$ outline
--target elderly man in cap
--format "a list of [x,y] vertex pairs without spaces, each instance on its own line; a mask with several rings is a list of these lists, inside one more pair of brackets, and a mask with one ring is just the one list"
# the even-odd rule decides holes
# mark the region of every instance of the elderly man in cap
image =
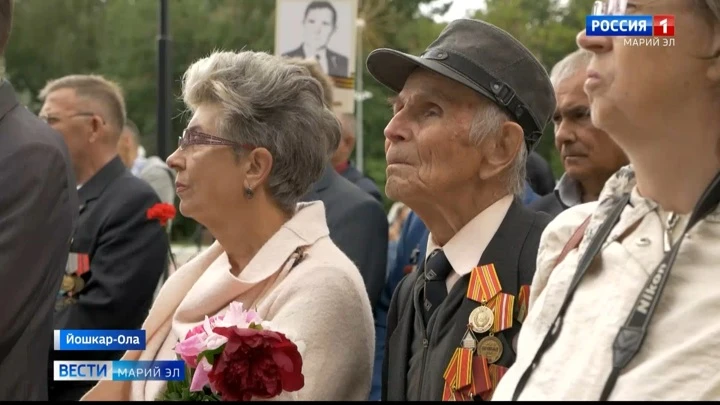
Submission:
[[407,204],[430,229],[426,256],[415,270],[400,282],[391,301],[388,317],[386,353],[383,368],[383,400],[442,400],[489,399],[499,379],[515,359],[514,340],[524,319],[540,236],[550,217],[524,208],[519,198],[524,186],[526,156],[538,141],[555,108],[554,92],[546,71],[524,46],[503,30],[482,21],[463,19],[451,22],[419,58],[390,49],[377,49],[368,56],[367,68],[378,81],[398,93],[393,102],[393,118],[385,129],[387,168],[386,195]]

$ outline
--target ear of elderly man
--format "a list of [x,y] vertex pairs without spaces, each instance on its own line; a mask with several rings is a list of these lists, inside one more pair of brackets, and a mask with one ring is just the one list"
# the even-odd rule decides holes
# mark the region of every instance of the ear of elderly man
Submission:
[[[409,206],[430,231],[425,256],[418,259],[418,268],[402,279],[395,291],[389,307],[383,374],[382,400],[440,400],[489,399],[498,381],[515,360],[515,341],[525,316],[540,236],[551,217],[524,207],[521,200],[526,178],[526,159],[555,110],[555,96],[547,72],[525,47],[505,31],[483,21],[462,19],[451,22],[420,57],[388,49],[377,49],[368,56],[367,67],[374,78],[398,94],[392,99],[393,116],[384,131],[387,165],[386,195]],[[465,373],[461,384],[455,376],[460,364],[472,364],[472,377]]]

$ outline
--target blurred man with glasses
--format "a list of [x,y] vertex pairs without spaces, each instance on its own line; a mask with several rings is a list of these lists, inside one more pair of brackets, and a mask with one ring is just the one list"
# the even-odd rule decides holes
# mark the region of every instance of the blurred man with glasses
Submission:
[[[148,218],[148,210],[160,201],[153,189],[144,181],[132,175],[125,167],[117,152],[117,144],[126,121],[126,111],[121,91],[117,85],[99,76],[73,75],[50,81],[39,94],[44,103],[39,116],[62,134],[68,146],[73,163],[79,196],[78,225],[69,247],[70,253],[55,307],[54,329],[139,329],[151,305],[154,291],[167,263],[168,240],[163,227],[157,220]],[[92,381],[76,381],[54,382],[50,375],[50,400],[78,400],[92,385]],[[52,371],[52,360],[78,360],[97,361],[118,359],[123,352],[105,351],[84,351],[56,352],[52,351],[49,367]]]

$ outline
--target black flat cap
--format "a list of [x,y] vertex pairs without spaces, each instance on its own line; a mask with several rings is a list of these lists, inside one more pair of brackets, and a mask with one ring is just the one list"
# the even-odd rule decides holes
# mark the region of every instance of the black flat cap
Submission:
[[385,48],[375,50],[367,57],[367,69],[377,81],[396,92],[400,92],[411,73],[418,67],[422,67],[456,81],[478,92],[498,105],[523,128],[528,150],[532,150],[536,145],[553,114],[556,106],[554,91],[546,70],[525,46],[504,30],[483,21],[471,19],[459,19],[450,23],[420,57]]

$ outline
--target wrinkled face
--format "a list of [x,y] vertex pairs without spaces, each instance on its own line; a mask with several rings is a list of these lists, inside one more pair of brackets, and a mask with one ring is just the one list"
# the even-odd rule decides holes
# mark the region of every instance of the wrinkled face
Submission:
[[220,106],[205,104],[199,106],[194,113],[184,136],[193,140],[189,146],[179,147],[167,160],[168,165],[177,172],[176,189],[180,202],[179,206],[181,213],[202,223],[205,218],[215,217],[229,206],[235,209],[246,201],[243,195],[243,188],[246,166],[239,163],[238,157],[232,146],[216,144],[204,141],[203,135],[219,136],[218,131],[218,122],[221,115]]
[[385,146],[387,165],[386,193],[391,200],[404,202],[424,200],[432,201],[447,195],[466,184],[477,179],[480,162],[480,148],[471,144],[469,134],[473,119],[478,110],[479,98],[471,89],[435,73],[418,68],[407,80],[402,90],[393,101],[393,117],[385,129]]
[[560,154],[565,171],[569,176],[582,182],[587,179],[597,179],[603,182],[621,167],[627,163],[627,159],[624,153],[616,143],[603,131],[593,126],[590,116],[589,100],[583,89],[586,77],[586,70],[582,69],[556,85],[555,90],[557,102],[557,108],[553,117],[555,132],[555,145]]
[[[331,9],[327,8],[316,8],[309,11],[304,21],[304,40],[306,45],[313,49],[318,49],[326,47],[332,34],[334,33],[335,27],[333,21],[333,13]],[[308,57],[312,57],[314,55],[305,55]]]
[[657,134],[644,129],[657,124],[659,118],[671,125],[675,117],[687,116],[688,112],[682,107],[699,94],[707,94],[709,83],[707,74],[712,62],[709,58],[716,52],[712,31],[709,25],[692,10],[693,2],[686,0],[629,0],[626,15],[639,15],[669,14],[675,16],[675,46],[669,46],[655,46],[632,46],[624,44],[626,40],[632,41],[633,37],[587,37],[583,31],[578,36],[578,45],[594,53],[588,68],[588,78],[584,87],[590,99],[593,122],[596,126],[605,130],[621,145],[640,139],[646,142],[658,142]]
[[94,115],[87,102],[77,96],[74,89],[64,88],[52,92],[48,94],[38,115],[57,131],[61,133],[68,147],[76,174],[81,173],[89,160],[90,148],[91,143],[96,141],[93,124]]

